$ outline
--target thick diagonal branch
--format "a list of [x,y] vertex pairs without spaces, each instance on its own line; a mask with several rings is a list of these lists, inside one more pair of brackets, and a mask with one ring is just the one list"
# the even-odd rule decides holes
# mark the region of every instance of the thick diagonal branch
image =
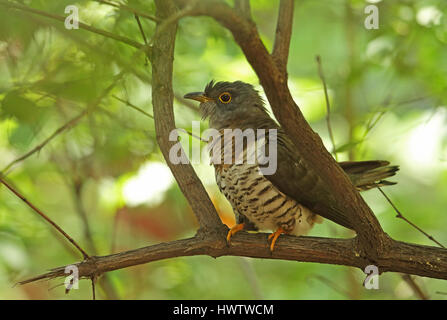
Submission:
[[[165,159],[181,189],[197,217],[201,227],[211,229],[215,229],[223,226],[216,211],[201,182],[190,164],[174,164],[170,159],[170,148],[179,141],[170,141],[169,138],[171,132],[176,129],[174,117],[173,106],[174,93],[172,86],[172,82],[174,51],[174,46],[177,27],[177,22],[175,21],[169,24],[158,23],[153,42],[152,61],[152,96],[154,115],[154,120],[158,143]],[[157,16],[162,20],[175,15],[177,13],[177,9],[172,0],[159,0],[155,2],[157,9]],[[163,32],[158,32],[158,28],[163,28]]]

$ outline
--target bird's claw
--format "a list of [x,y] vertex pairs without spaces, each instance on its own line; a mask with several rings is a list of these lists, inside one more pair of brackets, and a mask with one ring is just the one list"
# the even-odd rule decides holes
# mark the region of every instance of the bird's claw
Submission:
[[269,235],[268,240],[271,240],[270,249],[271,253],[273,253],[275,245],[276,242],[278,238],[281,234],[285,233],[284,229],[280,227],[273,233]]
[[232,227],[228,232],[227,237],[227,244],[230,245],[231,239],[232,236],[238,232],[244,229],[245,225],[245,223],[240,223],[242,224],[237,224]]

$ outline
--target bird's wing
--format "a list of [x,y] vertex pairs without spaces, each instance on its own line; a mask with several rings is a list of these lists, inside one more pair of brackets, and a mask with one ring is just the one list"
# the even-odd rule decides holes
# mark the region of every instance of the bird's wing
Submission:
[[[342,210],[338,209],[335,199],[326,186],[323,180],[315,172],[310,166],[306,165],[290,139],[286,135],[280,127],[277,133],[277,164],[276,173],[269,175],[263,175],[269,180],[282,192],[308,208],[313,212],[348,228],[352,229],[352,226],[348,218]],[[266,139],[266,149],[268,151],[269,139]],[[260,165],[262,171],[262,166]]]

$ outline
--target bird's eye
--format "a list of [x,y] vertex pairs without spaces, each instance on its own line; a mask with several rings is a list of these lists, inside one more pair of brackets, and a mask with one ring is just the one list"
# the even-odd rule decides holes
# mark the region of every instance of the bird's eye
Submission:
[[221,94],[220,93],[219,99],[222,103],[227,104],[232,101],[230,100],[232,99],[230,93],[226,92],[225,92]]

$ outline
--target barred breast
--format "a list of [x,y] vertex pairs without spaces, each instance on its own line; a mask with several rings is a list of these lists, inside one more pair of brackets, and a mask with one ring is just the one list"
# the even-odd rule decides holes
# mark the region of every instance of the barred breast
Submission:
[[[257,158],[253,153],[257,151],[256,146],[265,144],[265,137],[245,143],[241,154],[235,154],[234,139],[223,140],[223,131],[210,148],[213,148],[216,144],[220,144],[221,148],[217,154],[212,156],[215,169],[216,182],[220,190],[232,205],[238,223],[247,222],[259,230],[276,231],[280,226],[286,233],[298,235],[306,234],[313,226],[315,222],[319,222],[323,219],[280,191],[262,173],[257,163]],[[229,164],[225,164],[225,154],[230,155],[231,160]],[[254,162],[248,159],[256,159]],[[218,157],[220,161],[216,164]]]
[[304,235],[312,228],[315,222],[320,222],[321,218],[280,191],[267,179],[263,176],[257,165],[250,165],[245,164],[219,165],[215,166],[216,181],[219,188],[231,204],[239,224],[240,215],[244,216],[260,230],[276,231],[281,226],[287,233],[297,235]]

